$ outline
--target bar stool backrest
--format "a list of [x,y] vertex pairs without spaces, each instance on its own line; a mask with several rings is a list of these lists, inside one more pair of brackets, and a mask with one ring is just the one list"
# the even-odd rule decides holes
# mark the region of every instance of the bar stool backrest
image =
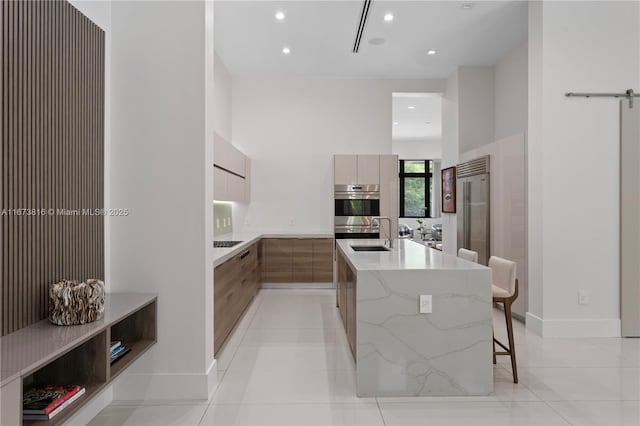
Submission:
[[460,248],[458,252],[458,257],[476,263],[478,262],[478,253],[475,251],[470,250],[462,248]]
[[509,297],[513,295],[515,291],[516,279],[516,263],[506,259],[491,255],[488,266],[492,269],[492,283],[497,286],[509,292]]

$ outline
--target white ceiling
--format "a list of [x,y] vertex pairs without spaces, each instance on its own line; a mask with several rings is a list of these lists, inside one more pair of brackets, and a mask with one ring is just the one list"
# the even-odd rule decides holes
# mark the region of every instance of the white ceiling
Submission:
[[[325,1],[233,1],[215,0],[215,50],[233,75],[300,76],[368,78],[447,78],[458,65],[493,65],[527,38],[527,1],[476,1],[472,9],[464,10],[462,1],[373,1],[359,52],[355,55],[352,50],[362,6],[361,0]],[[286,19],[280,22],[275,19],[276,10],[286,13]],[[386,41],[380,45],[371,45],[368,40],[381,37]],[[392,22],[385,22],[382,17],[388,12],[395,14]],[[284,46],[290,47],[291,53],[285,56],[281,51]],[[439,51],[435,56],[426,55],[431,48]]]
[[[439,94],[425,93],[394,93],[392,101],[392,119],[394,123],[392,126],[392,136],[394,140],[423,139],[440,139],[442,134],[442,99]],[[409,109],[410,105],[415,108]]]

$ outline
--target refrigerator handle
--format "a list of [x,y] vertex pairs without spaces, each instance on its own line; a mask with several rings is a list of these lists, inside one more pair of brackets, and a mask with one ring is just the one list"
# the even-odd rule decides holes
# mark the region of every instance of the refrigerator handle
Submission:
[[464,227],[465,247],[471,250],[471,243],[470,214],[470,202],[471,182],[467,181],[468,182],[464,182],[464,189],[463,193],[464,201]]

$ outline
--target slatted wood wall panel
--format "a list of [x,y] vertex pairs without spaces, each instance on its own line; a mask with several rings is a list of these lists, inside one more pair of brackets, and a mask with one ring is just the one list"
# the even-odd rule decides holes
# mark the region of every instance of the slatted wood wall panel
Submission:
[[[104,278],[104,218],[101,214],[89,216],[83,209],[103,209],[104,83],[104,32],[66,1],[0,1],[0,138],[0,279],[1,331],[3,336],[48,316],[48,285],[63,279]],[[37,214],[17,216],[12,209],[35,209]],[[60,210],[78,211],[78,215],[65,215]]]

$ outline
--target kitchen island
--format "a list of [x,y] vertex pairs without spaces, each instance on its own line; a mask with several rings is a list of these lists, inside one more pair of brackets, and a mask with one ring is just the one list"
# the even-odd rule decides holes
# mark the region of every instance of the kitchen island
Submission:
[[[493,392],[491,271],[487,267],[463,260],[408,240],[395,240],[392,250],[376,251],[355,251],[353,246],[381,246],[383,240],[338,240],[338,304],[356,364],[357,376],[357,394],[362,397],[385,396],[455,396],[488,395]],[[426,300],[422,308],[432,313],[420,313],[420,295],[431,296],[431,307]]]

